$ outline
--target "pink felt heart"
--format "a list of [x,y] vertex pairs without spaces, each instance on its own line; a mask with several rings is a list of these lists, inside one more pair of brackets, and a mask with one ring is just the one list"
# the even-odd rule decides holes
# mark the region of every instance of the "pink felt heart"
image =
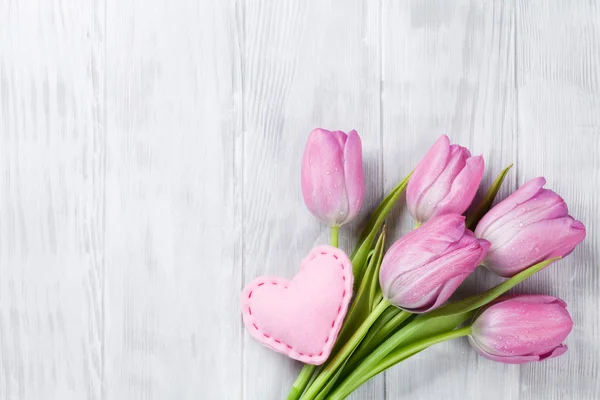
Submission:
[[276,277],[259,277],[252,282],[242,291],[241,300],[243,319],[247,329],[254,338],[271,349],[308,364],[320,365],[327,359],[335,342],[347,311],[352,294],[353,279],[351,262],[342,250],[329,246],[318,246],[311,251],[301,264],[300,271],[291,281]]

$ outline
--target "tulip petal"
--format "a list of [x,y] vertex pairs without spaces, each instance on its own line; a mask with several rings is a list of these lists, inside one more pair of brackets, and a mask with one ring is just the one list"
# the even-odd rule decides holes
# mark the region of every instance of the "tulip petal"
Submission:
[[552,296],[538,295],[515,295],[504,299],[486,308],[476,319],[472,326],[470,341],[474,348],[486,357],[496,361],[507,363],[519,363],[531,361],[537,361],[557,356],[565,352],[567,347],[562,344],[573,328],[573,322],[564,302]]
[[509,294],[500,297],[496,300],[494,304],[502,301],[511,300],[517,300],[521,302],[527,302],[541,304],[556,304],[566,308],[567,304],[563,300],[550,295],[537,294],[533,295],[521,294]]
[[510,277],[541,260],[555,257],[568,255],[585,237],[586,233],[585,228],[582,223],[569,216],[539,222],[525,227],[516,234],[511,240],[497,248],[492,248],[484,262],[484,265],[498,275],[505,277]]
[[407,190],[407,207],[419,224],[435,216],[451,213],[461,214],[469,207],[476,193],[483,174],[483,160],[482,156],[472,157],[468,149],[456,144],[451,145],[448,137],[443,135],[436,142],[414,171]]
[[357,215],[361,208],[364,197],[365,188],[363,167],[362,162],[362,146],[360,138],[356,131],[352,130],[348,134],[344,149],[344,161],[345,185],[347,194],[349,211],[345,221],[350,221]]
[[310,134],[306,145],[302,163],[302,174],[301,178],[302,190],[306,205],[314,215],[330,225],[336,225],[340,221],[344,221],[348,214],[348,201],[345,187],[343,161],[343,149],[335,135],[328,131],[321,129],[315,129]]
[[[443,257],[436,259],[421,267],[413,269],[406,273],[400,274],[394,281],[391,291],[402,293],[403,299],[397,299],[401,308],[414,313],[424,313],[441,306],[454,292],[458,287],[476,268],[485,256],[489,244],[485,241],[481,241],[465,235],[460,241],[451,245],[446,251]],[[403,287],[413,290],[398,290]]]
[[435,291],[430,294],[431,301],[422,303],[415,308],[410,309],[404,308],[407,311],[418,314],[421,313],[426,313],[439,307],[447,301],[450,297],[468,276],[471,273],[469,272],[449,279]]
[[409,210],[415,219],[417,219],[417,209],[419,196],[428,188],[431,186],[442,172],[446,166],[450,150],[450,141],[447,135],[442,135],[433,145],[416,168],[409,182],[407,189],[407,203]]
[[514,356],[500,356],[490,353],[480,346],[480,344],[474,340],[472,336],[469,336],[468,339],[471,345],[479,354],[488,359],[498,362],[506,364],[521,364],[525,363],[539,361],[541,357],[536,355]]
[[439,215],[454,212],[453,210],[445,210],[438,206],[450,192],[454,181],[460,172],[465,168],[467,159],[470,155],[467,149],[457,145],[451,145],[447,163],[445,167],[434,182],[428,187],[423,189],[417,200],[417,214],[421,219],[426,221],[436,214]]
[[392,304],[409,311],[419,313],[426,312],[443,304],[463,281],[477,266],[484,257],[489,245],[487,241],[475,238],[471,232],[465,229],[465,218],[457,214],[447,214],[433,218],[395,243],[385,255],[380,271],[380,285],[385,296]]
[[491,209],[480,221],[475,230],[475,235],[478,237],[484,237],[496,226],[502,226],[508,217],[509,212],[533,197],[540,191],[547,181],[542,177],[538,177],[527,182],[516,191]]
[[492,250],[501,247],[509,241],[513,239],[517,232],[523,229],[527,226],[543,220],[551,219],[568,216],[568,207],[562,198],[551,190],[543,189],[527,201],[521,204],[497,220],[494,225],[489,227],[484,236],[493,243]]
[[347,134],[342,131],[334,131],[330,133],[335,137],[338,142],[341,149],[342,149],[345,147],[348,136]]
[[471,157],[466,160],[465,167],[461,170],[452,183],[450,192],[437,206],[433,215],[439,215],[440,212],[451,212],[461,214],[465,212],[472,202],[478,189],[480,183],[483,176],[484,168],[484,162],[483,158],[480,154],[479,156]]
[[382,286],[393,283],[388,279],[388,274],[398,276],[411,270],[410,267],[419,266],[423,266],[445,253],[452,244],[460,240],[465,231],[464,220],[464,216],[453,214],[449,214],[444,216],[433,218],[419,228],[412,231],[394,243],[386,253],[381,267],[380,276],[386,279],[380,280]]
[[552,351],[551,352],[544,355],[540,355],[540,361],[542,361],[548,359],[555,358],[567,352],[568,348],[566,345],[560,345]]
[[475,231],[476,236],[489,240],[492,244],[484,265],[498,275],[506,277],[510,277],[539,261],[555,257],[568,255],[585,237],[585,226],[568,215],[568,207],[562,198],[551,190],[542,188],[545,183],[544,178],[537,178],[528,182],[513,194],[490,210],[481,220]]

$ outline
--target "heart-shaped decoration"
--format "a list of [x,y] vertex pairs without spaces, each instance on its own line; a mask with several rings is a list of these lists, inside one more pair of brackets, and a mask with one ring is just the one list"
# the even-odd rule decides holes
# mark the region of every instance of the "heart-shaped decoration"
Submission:
[[260,277],[251,282],[242,292],[241,299],[243,318],[246,327],[251,335],[262,344],[289,357],[309,364],[320,365],[328,358],[344,320],[352,294],[353,281],[352,266],[350,261],[343,251],[330,246],[318,246],[311,251],[301,264],[300,271],[291,281],[276,277]]

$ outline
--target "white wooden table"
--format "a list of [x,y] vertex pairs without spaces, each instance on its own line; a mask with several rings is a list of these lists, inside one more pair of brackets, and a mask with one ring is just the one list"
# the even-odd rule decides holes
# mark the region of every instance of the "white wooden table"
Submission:
[[[310,216],[302,201],[299,182],[301,151],[311,128],[357,129],[364,141],[368,194],[359,221],[342,231],[341,246],[349,251],[366,214],[416,163],[441,132],[486,157],[486,184],[508,163],[516,162],[501,193],[502,198],[531,177],[546,175],[549,185],[565,198],[573,215],[588,225],[588,238],[571,256],[534,277],[518,290],[558,295],[567,301],[575,322],[567,355],[554,361],[520,366],[501,365],[479,358],[463,340],[434,347],[369,382],[352,397],[356,399],[392,399],[583,400],[600,398],[600,274],[599,270],[600,120],[600,3],[592,0],[503,1],[219,0],[0,0],[0,400],[158,399],[282,399],[301,366],[251,341],[242,326],[237,299],[244,284],[261,273],[292,277],[300,259],[316,244],[327,242],[328,230]],[[411,227],[410,218],[398,207],[387,224],[396,239]],[[488,273],[479,270],[460,292],[470,293],[498,282]]]

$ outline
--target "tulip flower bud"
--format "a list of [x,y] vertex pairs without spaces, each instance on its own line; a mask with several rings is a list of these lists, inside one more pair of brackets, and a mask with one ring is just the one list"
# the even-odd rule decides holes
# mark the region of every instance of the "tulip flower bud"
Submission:
[[365,188],[362,161],[362,147],[360,138],[356,131],[352,130],[347,134],[340,131],[333,132],[322,129],[315,129],[310,134],[306,145],[302,160],[301,181],[302,191],[305,203],[314,216],[331,226],[340,226],[350,221],[358,214],[363,201]]
[[586,232],[583,224],[568,215],[568,207],[562,198],[554,192],[543,187],[546,182],[544,178],[540,177],[529,181],[511,195],[491,209],[481,220],[475,230],[476,237],[488,240],[491,244],[490,250],[482,264],[499,276],[511,277],[532,265],[543,260],[559,256],[566,256],[584,239]]
[[380,270],[380,283],[384,296],[389,302],[407,311],[415,313],[424,313],[436,308],[445,302],[470,273],[474,271],[486,254],[489,244],[486,240],[477,239],[465,226],[465,218],[457,214],[445,214],[431,219],[420,227],[412,231],[393,244],[385,255]]
[[574,325],[563,301],[552,296],[542,295],[519,295],[510,297],[505,300],[494,304],[481,313],[473,324],[469,340],[474,349],[488,359],[509,364],[519,364],[535,361],[540,361],[558,356],[567,352],[567,346],[562,344]]
[[482,156],[472,156],[466,148],[458,145],[450,145],[449,137],[442,135],[435,143],[414,171],[407,187],[407,201],[408,209],[419,224],[424,222],[435,216],[451,213],[462,214],[468,209],[476,193],[484,172],[484,162]]

